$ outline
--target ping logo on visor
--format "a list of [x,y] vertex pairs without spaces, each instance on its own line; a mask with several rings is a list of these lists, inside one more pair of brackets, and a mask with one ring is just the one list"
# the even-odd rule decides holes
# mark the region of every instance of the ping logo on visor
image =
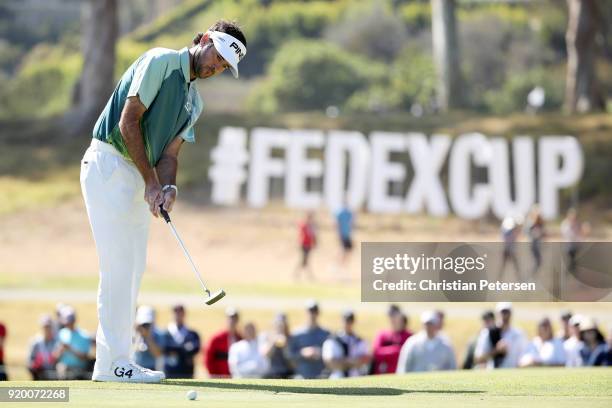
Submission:
[[229,34],[217,31],[209,31],[208,33],[216,50],[227,62],[230,66],[230,70],[235,78],[238,78],[238,63],[243,59],[247,51],[243,43]]
[[230,47],[235,49],[236,54],[238,55],[239,61],[244,57],[244,54],[237,43],[236,42],[232,42],[230,45]]

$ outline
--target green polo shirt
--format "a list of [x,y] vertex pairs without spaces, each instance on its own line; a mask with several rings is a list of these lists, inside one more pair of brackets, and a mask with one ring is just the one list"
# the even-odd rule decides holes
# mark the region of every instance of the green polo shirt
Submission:
[[151,166],[156,166],[166,146],[179,134],[186,142],[195,142],[193,126],[204,108],[194,82],[190,82],[190,72],[188,47],[178,51],[162,48],[155,48],[148,51],[136,60],[123,75],[95,125],[93,132],[93,138],[112,144],[124,157],[131,159],[119,128],[119,122],[126,98],[138,95],[146,110],[139,124],[143,135],[146,154]]

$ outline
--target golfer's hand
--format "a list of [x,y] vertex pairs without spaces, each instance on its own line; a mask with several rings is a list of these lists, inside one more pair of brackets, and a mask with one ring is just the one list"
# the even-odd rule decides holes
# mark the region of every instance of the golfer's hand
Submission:
[[174,204],[176,200],[176,192],[177,191],[172,188],[168,188],[165,192],[162,193],[163,199],[163,208],[169,213],[171,212]]
[[160,216],[159,215],[159,207],[163,202],[163,197],[161,189],[162,188],[159,182],[156,178],[154,178],[145,183],[145,200],[149,205],[150,212],[156,217]]

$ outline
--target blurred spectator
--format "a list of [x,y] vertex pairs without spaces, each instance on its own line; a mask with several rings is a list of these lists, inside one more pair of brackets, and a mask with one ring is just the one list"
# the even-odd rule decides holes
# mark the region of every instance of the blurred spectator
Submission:
[[397,314],[401,314],[401,308],[396,304],[390,304],[388,310],[387,309],[387,314],[390,318],[393,315]]
[[437,336],[448,344],[450,345],[451,343],[450,338],[443,332],[445,320],[445,314],[443,310],[438,309],[434,311],[434,312],[437,318]]
[[136,322],[136,334],[134,342],[134,362],[143,367],[152,370],[163,370],[163,343],[164,335],[163,331],[156,327],[155,322],[155,311],[151,306],[141,305],[137,310],[135,322]]
[[436,313],[431,311],[425,311],[421,316],[421,321],[423,326],[423,330],[412,336],[404,343],[401,350],[396,371],[398,374],[410,372],[432,371],[443,370],[451,370],[456,368],[456,364],[454,352],[451,346],[441,339],[438,335],[439,322]]
[[305,270],[310,280],[314,280],[314,275],[311,267],[309,263],[309,258],[311,250],[315,247],[317,242],[316,235],[317,229],[313,212],[309,211],[306,215],[305,219],[299,223],[299,228],[301,252],[302,255],[301,262],[296,268],[294,273],[294,277],[297,281],[300,277],[300,272]]
[[581,339],[580,330],[580,323],[581,317],[578,315],[573,315],[570,319],[568,323],[569,329],[571,335],[564,343],[564,348],[566,356],[566,367],[577,367],[582,365],[582,359],[580,355],[580,351],[583,347],[583,343]]
[[90,337],[88,333],[76,326],[76,311],[70,306],[63,306],[60,311],[60,317],[59,322],[63,327],[58,334],[58,347],[55,352],[55,357],[57,360],[57,370],[58,378],[64,380],[87,380],[91,379],[91,373],[93,366],[93,360],[89,355],[95,341]]
[[612,328],[611,326],[608,332],[607,343],[608,350],[607,355],[607,364],[608,366],[612,366]]
[[599,330],[594,319],[590,318],[582,318],[580,324],[580,330],[582,339],[584,343],[580,351],[583,366],[599,366],[606,365],[608,361],[608,347],[602,334]]
[[206,348],[205,357],[205,365],[211,377],[226,378],[230,376],[228,361],[228,355],[230,346],[235,342],[243,340],[238,330],[239,316],[238,311],[233,308],[226,309],[227,327],[223,330],[212,336]]
[[341,255],[340,262],[342,266],[346,265],[351,252],[353,248],[352,234],[355,220],[354,219],[354,215],[345,199],[341,208],[335,215],[337,230],[341,245],[342,250]]
[[56,363],[54,352],[57,346],[57,339],[54,332],[53,320],[49,314],[41,316],[40,323],[42,332],[35,337],[30,346],[28,365],[33,380],[57,380]]
[[8,377],[4,363],[4,345],[7,333],[5,325],[0,322],[0,381],[7,381]]
[[245,324],[243,332],[245,338],[232,344],[229,349],[228,358],[228,362],[231,375],[234,378],[262,378],[269,369],[269,362],[262,352],[260,343],[258,339],[255,326],[251,321]]
[[276,316],[274,323],[274,328],[272,332],[268,334],[264,341],[262,348],[263,355],[267,357],[270,363],[268,372],[265,375],[266,378],[291,378],[294,373],[294,368],[290,356],[290,345],[293,340],[290,333],[287,316],[281,313]]
[[483,341],[488,338],[488,340],[493,348],[501,338],[501,330],[495,326],[495,316],[492,310],[486,310],[481,316],[482,324],[482,328],[476,337],[472,338],[468,345],[462,368],[465,369],[471,369],[480,365],[475,363],[475,352],[478,340],[482,337]]
[[499,280],[503,280],[507,263],[511,262],[518,278],[521,279],[518,261],[516,254],[516,243],[518,236],[520,233],[520,229],[513,217],[508,216],[502,221],[501,232],[503,243],[503,252],[502,263],[499,275]]
[[372,367],[371,372],[374,374],[380,374],[395,373],[400,352],[402,346],[405,342],[412,334],[407,328],[408,321],[407,318],[396,305],[391,305],[387,314],[389,319],[390,329],[381,331],[376,337],[373,344]]
[[173,307],[173,315],[174,321],[169,323],[162,340],[164,360],[164,371],[167,378],[193,378],[194,370],[194,357],[199,352],[200,346],[200,339],[198,333],[188,328],[185,324],[185,311],[184,306],[179,304]]
[[567,213],[566,217],[561,224],[561,233],[566,243],[566,252],[568,259],[569,266],[568,267],[568,271],[575,271],[576,267],[576,260],[580,245],[580,241],[588,234],[589,227],[587,223],[582,223],[578,220],[576,208],[570,208]]
[[342,315],[343,325],[343,331],[331,336],[323,343],[322,350],[322,358],[328,369],[331,370],[330,378],[339,378],[360,376],[368,374],[368,364],[370,360],[368,349],[368,344],[354,332],[355,314],[351,311],[347,311]]
[[570,323],[569,323],[572,317],[572,313],[568,310],[561,311],[560,317],[561,329],[557,335],[563,342],[570,338],[572,334],[571,332]]
[[[476,364],[481,364],[486,363],[487,368],[510,368],[517,367],[525,348],[526,339],[522,331],[511,326],[512,306],[510,302],[500,302],[496,307],[499,317],[500,324],[497,326],[500,330],[501,338],[493,345],[490,330],[482,330],[478,340],[475,351],[475,360]],[[499,361],[496,357],[500,357]]]
[[546,235],[545,224],[538,205],[534,205],[529,214],[525,228],[526,234],[528,235],[530,242],[530,247],[534,260],[534,267],[533,271],[536,272],[540,269],[542,261],[541,245]]
[[319,307],[315,301],[311,300],[307,304],[308,321],[306,326],[296,331],[293,335],[293,340],[290,346],[291,357],[294,362],[296,374],[296,378],[317,378],[321,376],[325,367],[322,358],[321,352],[323,343],[328,337],[330,333],[318,325]]
[[438,333],[442,330],[443,330],[444,325],[444,321],[445,315],[444,311],[440,310],[441,309],[437,309],[433,311],[437,319],[437,325],[438,335],[441,333]]
[[52,328],[55,336],[57,337],[58,334],[60,330],[64,327],[62,323],[61,315],[61,311],[64,307],[68,306],[66,304],[59,302],[55,305],[55,319],[52,323]]
[[537,366],[564,366],[567,362],[562,339],[554,337],[551,323],[548,318],[543,318],[538,324],[538,334],[527,347],[526,351],[521,358],[519,364],[522,367]]
[[[488,338],[490,346],[495,349],[502,338],[502,327],[495,325],[495,317],[493,314],[493,319],[491,320],[488,319],[491,316],[487,316],[488,333]],[[501,349],[494,354],[493,359],[493,364],[494,368],[499,368],[502,364],[505,358],[506,354],[505,350]],[[503,315],[503,311],[499,311],[505,307],[510,307],[507,305],[503,306],[499,305],[498,308],[498,312]],[[499,319],[502,320],[503,316]]]

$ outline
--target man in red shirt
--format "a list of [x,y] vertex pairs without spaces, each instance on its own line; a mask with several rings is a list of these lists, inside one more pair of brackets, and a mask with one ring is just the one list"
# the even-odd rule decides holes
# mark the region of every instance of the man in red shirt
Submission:
[[395,373],[400,352],[403,344],[413,333],[407,330],[407,318],[396,305],[391,305],[388,312],[389,322],[390,320],[391,330],[383,330],[377,336],[373,344],[373,351],[372,374],[378,374]]
[[228,363],[228,357],[229,347],[234,343],[243,339],[238,330],[239,316],[237,310],[233,308],[226,309],[227,323],[227,328],[212,336],[206,348],[204,356],[204,363],[209,373],[210,377],[219,378],[230,378],[230,373]]
[[4,343],[6,336],[6,328],[1,322],[0,325],[0,381],[6,381],[8,380],[4,364]]
[[307,213],[306,218],[299,223],[299,234],[302,256],[300,264],[298,264],[294,272],[294,277],[296,280],[300,278],[300,271],[305,269],[311,281],[315,279],[312,270],[309,264],[309,256],[311,251],[316,245],[316,225],[314,215],[311,211]]

